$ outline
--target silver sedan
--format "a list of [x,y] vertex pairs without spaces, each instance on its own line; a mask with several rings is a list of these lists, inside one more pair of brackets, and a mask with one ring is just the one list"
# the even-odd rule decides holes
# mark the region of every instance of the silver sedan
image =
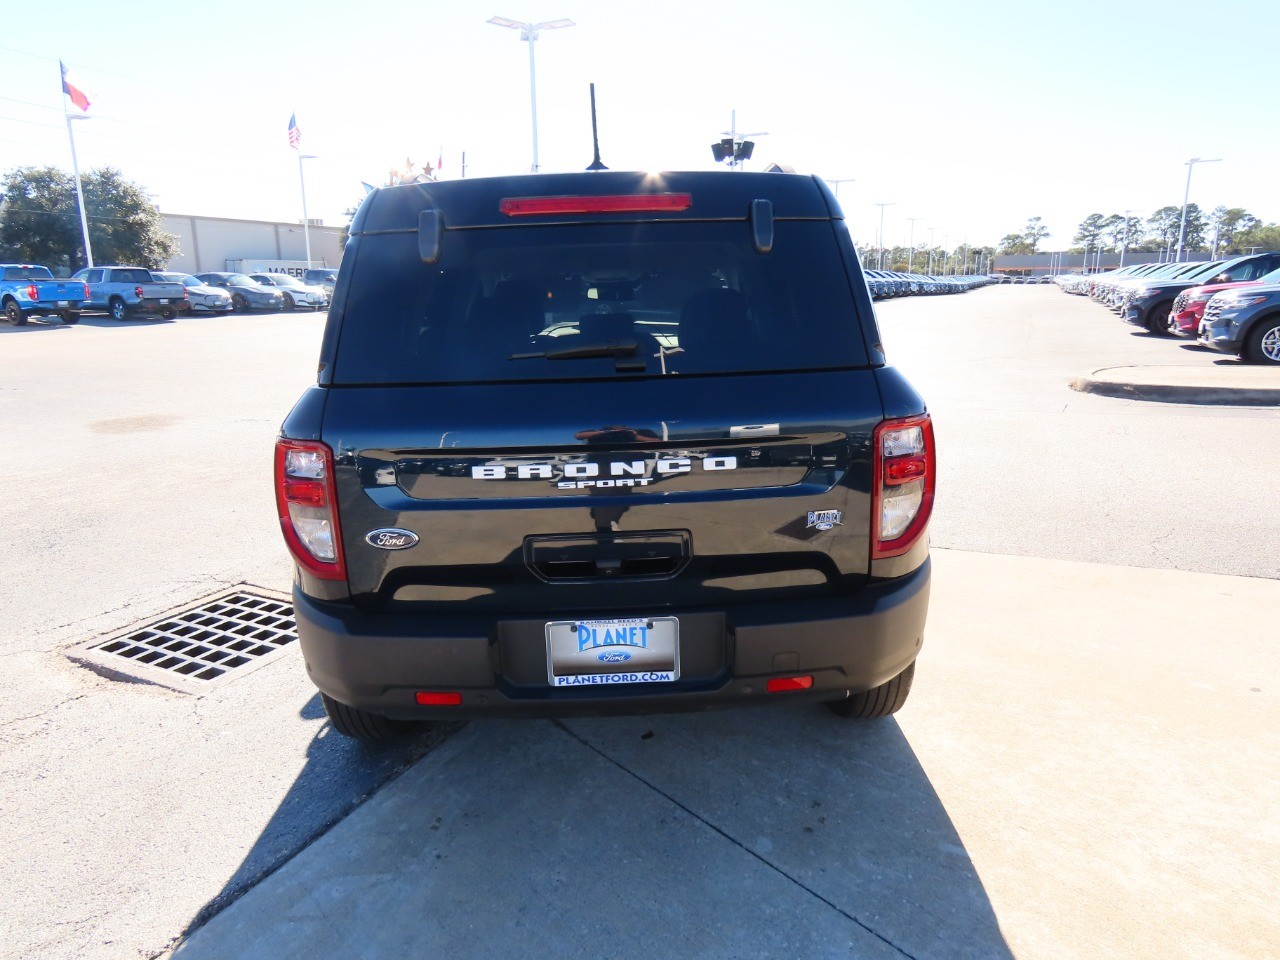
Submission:
[[283,295],[285,310],[292,310],[296,307],[307,307],[317,310],[328,307],[328,296],[322,287],[306,284],[291,275],[276,273],[260,273],[250,275],[253,280],[263,285],[275,288]]

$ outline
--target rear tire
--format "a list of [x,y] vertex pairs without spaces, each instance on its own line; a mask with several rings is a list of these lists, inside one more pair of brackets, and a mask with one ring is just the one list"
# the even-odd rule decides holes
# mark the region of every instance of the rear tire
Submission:
[[4,310],[6,319],[11,325],[18,326],[27,325],[27,318],[25,314],[16,302],[11,301],[6,304]]
[[63,325],[73,325],[79,322],[80,318],[80,312],[73,310],[64,310],[59,312],[59,316]]
[[123,300],[114,297],[109,303],[109,311],[110,315],[114,320],[123,321],[127,319],[128,313],[127,307]]
[[394,720],[343,704],[321,693],[323,705],[332,727],[339,733],[350,738],[373,741],[379,741],[397,738],[406,735],[414,730],[418,725],[410,722]]
[[1269,365],[1280,365],[1280,315],[1273,315],[1254,325],[1246,337],[1243,355],[1250,362]]
[[842,700],[827,703],[828,708],[840,716],[852,719],[870,719],[887,717],[897,712],[904,705],[911,690],[915,667],[915,660],[898,675],[880,686],[863,692],[852,694]]

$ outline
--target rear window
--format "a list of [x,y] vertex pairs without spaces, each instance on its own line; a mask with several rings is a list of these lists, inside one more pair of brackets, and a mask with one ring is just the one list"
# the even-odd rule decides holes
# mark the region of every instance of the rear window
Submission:
[[47,268],[40,266],[24,266],[22,267],[8,267],[4,269],[3,279],[7,281],[30,280],[49,280],[53,279],[51,272]]
[[867,365],[856,309],[832,224],[827,221],[776,221],[773,252],[756,253],[745,222],[689,222],[529,226],[447,231],[438,263],[422,264],[416,233],[361,236],[344,307],[332,382],[337,384],[484,382],[816,370]]

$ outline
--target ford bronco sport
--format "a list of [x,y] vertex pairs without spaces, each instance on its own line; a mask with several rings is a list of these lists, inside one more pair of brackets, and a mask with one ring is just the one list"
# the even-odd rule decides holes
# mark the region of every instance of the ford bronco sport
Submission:
[[354,737],[386,738],[416,720],[677,711],[770,702],[826,701],[843,716],[884,717],[904,704],[923,637],[930,575],[927,529],[935,487],[934,435],[924,402],[884,356],[867,288],[839,206],[821,179],[782,173],[707,172],[658,174],[591,172],[425,183],[377,189],[354,218],[322,344],[318,379],[286,418],[276,450],[275,482],[281,527],[296,564],[294,599],[301,650],[335,730]]

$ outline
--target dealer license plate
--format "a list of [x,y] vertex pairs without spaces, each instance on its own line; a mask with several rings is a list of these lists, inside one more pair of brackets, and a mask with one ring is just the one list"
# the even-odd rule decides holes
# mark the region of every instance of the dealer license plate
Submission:
[[164,304],[169,304],[170,300],[168,299],[160,299],[159,303]]
[[595,619],[546,623],[546,631],[549,683],[558,689],[623,684],[674,682],[679,676],[679,621],[674,617]]
[[62,307],[64,308],[69,306],[69,301],[63,300],[57,302],[58,307]]

